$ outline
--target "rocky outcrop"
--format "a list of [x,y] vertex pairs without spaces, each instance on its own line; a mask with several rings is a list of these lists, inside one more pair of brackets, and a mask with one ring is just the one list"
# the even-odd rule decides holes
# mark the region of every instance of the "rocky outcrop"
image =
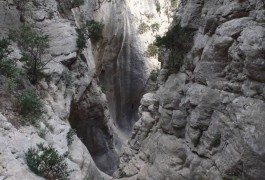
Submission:
[[[71,127],[75,129],[79,138],[80,138],[88,149],[90,153],[97,165],[100,169],[108,174],[112,174],[114,170],[116,170],[118,162],[118,156],[115,150],[113,142],[113,135],[111,131],[110,122],[105,96],[103,94],[96,85],[96,83],[92,81],[83,94],[79,99],[76,99],[71,103],[71,107],[69,120]],[[113,162],[111,163],[105,163],[107,162]]]
[[[46,145],[52,145],[61,155],[65,153],[69,154],[66,160],[70,174],[70,179],[82,179],[86,178],[97,179],[110,179],[110,177],[99,170],[93,160],[87,148],[76,135],[73,135],[73,140],[72,144],[68,144],[67,139],[67,135],[71,127],[68,121],[68,119],[71,114],[70,108],[75,99],[80,99],[88,91],[86,91],[91,85],[94,78],[95,70],[95,64],[90,43],[87,48],[81,55],[77,53],[76,42],[77,35],[75,30],[74,19],[72,20],[62,17],[57,8],[58,4],[55,0],[39,1],[29,2],[28,6],[23,15],[23,21],[25,22],[49,37],[49,49],[44,58],[53,60],[47,66],[46,73],[50,75],[50,79],[44,79],[34,87],[26,79],[22,79],[22,83],[17,92],[10,92],[9,96],[3,95],[3,90],[1,84],[1,99],[5,103],[1,104],[1,110],[0,119],[1,123],[0,132],[0,142],[1,146],[0,155],[0,179],[21,179],[22,176],[25,179],[42,179],[33,173],[27,166],[25,158],[25,154],[29,148],[34,147],[39,143],[43,143]],[[14,98],[21,92],[21,88],[23,89],[28,88],[36,90],[41,97],[44,104],[44,113],[40,122],[39,126],[28,125],[26,126],[19,126],[22,120],[18,115],[16,107],[12,105]],[[17,30],[22,23],[19,17],[20,13],[17,9],[13,1],[2,1],[0,6],[1,10],[1,36],[5,36],[9,30]],[[13,44],[12,58],[17,59],[21,57],[19,49]],[[103,100],[96,103],[103,105],[107,102]],[[103,123],[101,128],[105,128],[108,126]],[[96,93],[100,93],[100,89],[96,88]],[[104,117],[103,112],[97,112]],[[21,68],[21,61],[17,63]],[[94,83],[92,88],[98,87]]]
[[264,134],[263,130],[264,124],[264,78],[263,73],[265,72],[263,67],[265,60],[265,45],[264,6],[263,1],[199,1],[182,1],[176,13],[175,23],[179,23],[184,27],[188,27],[196,30],[191,51],[183,58],[187,62],[192,62],[193,68],[188,68],[183,66],[179,73],[168,75],[167,55],[162,56],[163,66],[158,77],[159,89],[155,94],[148,94],[143,97],[140,108],[140,120],[135,124],[131,138],[128,143],[129,147],[125,149],[121,158],[119,169],[114,176],[135,179],[249,179],[265,179],[263,170],[265,165],[263,148],[265,145],[263,140]]
[[[4,116],[3,118],[9,129],[4,127],[0,130],[3,136],[0,143],[5,145],[8,141],[9,133],[19,134],[13,138],[21,137],[24,142],[23,147],[19,149],[19,142],[12,139],[10,144],[6,147],[7,151],[16,148],[17,152],[4,154],[1,158],[0,164],[17,158],[15,153],[19,154],[18,161],[14,161],[19,167],[10,168],[5,166],[1,169],[1,178],[17,179],[26,170],[25,179],[38,179],[27,167],[25,163],[24,151],[40,142],[53,145],[62,154],[69,151],[70,155],[67,160],[71,171],[70,179],[81,179],[85,178],[98,179],[107,179],[111,178],[100,171],[110,174],[115,170],[118,162],[118,153],[121,149],[121,145],[125,142],[134,122],[137,118],[137,109],[147,81],[149,72],[160,65],[155,58],[144,58],[144,52],[148,44],[154,40],[154,35],[164,32],[171,19],[170,14],[165,15],[164,9],[168,11],[169,2],[160,1],[150,1],[144,2],[138,1],[84,1],[83,5],[73,7],[70,1],[52,0],[45,1],[41,0],[27,1],[23,9],[17,6],[12,0],[0,2],[0,8],[1,36],[6,36],[9,30],[17,30],[24,22],[49,37],[49,51],[44,55],[44,59],[52,59],[44,71],[51,77],[42,80],[34,87],[27,80],[23,78],[23,88],[31,88],[37,91],[42,96],[45,107],[45,112],[40,127],[29,126],[23,127],[16,127],[16,122],[8,123],[17,116],[16,111],[11,102],[13,97],[1,98],[5,103],[1,104],[0,108]],[[77,49],[76,44],[77,35],[75,28],[91,18],[104,23],[103,39],[97,43],[92,44],[88,39],[87,48],[81,51]],[[139,23],[146,22],[150,26],[155,23],[160,23],[160,28],[154,31],[149,28],[144,34],[140,35],[138,31]],[[68,147],[66,138],[71,126],[75,129],[80,140],[75,136],[73,144]],[[12,57],[18,59],[22,56],[19,48],[14,43]],[[106,88],[107,100],[103,93]],[[15,173],[11,173],[12,169],[18,169]],[[18,65],[22,68],[22,63],[18,61]],[[11,94],[16,96],[20,91]],[[40,131],[46,135],[39,135]],[[102,85],[100,89],[98,84]],[[98,79],[100,77],[100,84]]]
[[[168,17],[164,11],[170,6],[169,2],[159,1],[123,1],[117,0],[110,2],[102,2],[104,3],[94,5],[95,13],[95,18],[104,23],[104,37],[101,43],[98,44],[95,50],[95,54],[97,61],[97,74],[99,75],[102,85],[106,90],[106,95],[108,102],[110,113],[115,125],[119,129],[127,136],[130,134],[133,125],[137,119],[137,110],[147,82],[148,76],[153,69],[159,67],[159,64],[155,58],[146,58],[144,54],[147,47],[154,39],[154,35],[163,33],[171,20],[170,14]],[[144,33],[140,34],[138,29],[143,22],[149,26]],[[151,30],[151,25],[157,23],[161,26],[155,31]],[[158,13],[157,9],[158,5],[160,9]],[[98,5],[101,8],[97,9]]]

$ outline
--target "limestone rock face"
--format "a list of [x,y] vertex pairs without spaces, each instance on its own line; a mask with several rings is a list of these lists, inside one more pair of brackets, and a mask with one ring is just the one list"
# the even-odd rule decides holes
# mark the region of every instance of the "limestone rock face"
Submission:
[[[167,10],[169,14],[170,1],[150,1],[130,0],[126,1],[117,0],[110,2],[104,2],[93,6],[95,10],[95,18],[102,22],[104,25],[104,36],[102,42],[98,44],[95,53],[97,58],[96,67],[97,73],[100,77],[100,81],[106,90],[106,95],[108,102],[111,117],[115,121],[115,125],[125,134],[127,135],[131,132],[132,126],[137,119],[137,110],[147,82],[148,77],[151,71],[152,70],[159,67],[159,62],[154,58],[149,58],[145,57],[145,53],[147,46],[153,42],[155,38],[155,36],[164,32],[172,19],[170,14],[166,15],[165,10]],[[138,31],[142,24],[146,24],[146,29],[141,33]],[[160,27],[156,29],[152,29],[152,25],[156,24]],[[87,9],[92,7],[88,6]]]
[[[49,37],[49,49],[43,58],[52,60],[47,65],[45,71],[51,78],[41,80],[37,86],[31,85],[27,80],[23,80],[23,86],[34,89],[40,94],[45,105],[43,119],[39,127],[30,126],[16,127],[12,120],[18,114],[9,100],[0,105],[0,110],[3,115],[3,119],[9,128],[1,128],[1,147],[7,148],[0,156],[0,164],[13,163],[7,167],[4,165],[0,172],[0,179],[18,179],[24,175],[25,179],[39,179],[27,167],[24,154],[27,149],[42,141],[46,144],[51,144],[62,154],[69,151],[70,157],[66,160],[71,170],[70,179],[111,179],[100,170],[110,174],[118,167],[118,153],[121,149],[121,144],[125,142],[134,122],[137,118],[137,111],[150,71],[159,66],[159,62],[154,58],[147,58],[144,53],[148,46],[154,39],[154,35],[163,33],[172,19],[169,8],[170,3],[161,0],[157,1],[123,1],[119,0],[109,1],[85,0],[83,5],[73,8],[70,1],[54,0],[37,0],[26,2],[24,8],[18,7],[13,0],[5,0],[0,2],[0,35],[5,37],[10,29],[16,30],[24,23],[29,25],[36,30]],[[81,26],[87,20],[94,19],[104,24],[103,37],[99,42],[92,44],[88,39],[87,46],[83,51],[77,49],[76,41],[77,37],[76,28]],[[68,146],[66,138],[71,126],[77,131],[77,136],[74,136],[74,142]],[[16,44],[12,44],[13,49],[12,58],[19,59],[22,55]],[[142,22],[148,24],[147,32],[141,34],[137,31]],[[153,120],[150,114],[146,112],[145,117],[149,117],[146,126],[150,128]],[[160,28],[150,29],[152,24],[159,24]],[[45,131],[45,135],[40,135],[40,130]],[[158,107],[151,106],[152,111]],[[22,63],[18,61],[19,66],[22,67]],[[106,97],[103,92],[106,88]],[[13,164],[17,165],[11,168]],[[16,92],[15,96],[20,93]]]
[[[0,179],[9,179],[15,180],[23,178],[28,180],[39,179],[43,179],[32,172],[28,167],[25,158],[25,154],[30,147],[35,147],[37,143],[51,144],[61,155],[67,152],[69,155],[66,160],[70,174],[70,179],[77,180],[86,178],[93,179],[110,179],[110,177],[98,169],[88,149],[76,135],[74,135],[72,144],[68,144],[67,139],[67,135],[71,127],[68,121],[72,114],[71,111],[75,101],[80,99],[85,96],[88,88],[94,89],[94,93],[91,98],[96,99],[101,92],[97,85],[95,75],[95,63],[90,43],[87,49],[80,54],[77,53],[76,42],[77,37],[75,29],[75,21],[62,16],[58,10],[58,4],[56,0],[40,1],[36,0],[33,4],[30,2],[23,15],[23,21],[25,22],[49,37],[49,49],[44,58],[53,60],[47,66],[46,73],[50,75],[49,81],[43,79],[34,87],[25,79],[26,83],[22,83],[24,87],[34,89],[42,98],[44,106],[44,112],[40,122],[39,126],[28,125],[26,126],[18,126],[20,118],[16,117],[17,111],[11,102],[14,94],[6,95],[1,94],[4,100],[0,107]],[[14,30],[18,29],[21,24],[20,13],[17,9],[13,1],[1,1],[0,5],[1,21],[0,30],[1,36],[7,35],[10,29]],[[13,50],[12,58],[18,59],[21,57],[20,52],[16,45],[12,45]],[[106,103],[105,98],[98,98],[97,103],[103,107]],[[100,125],[100,129],[105,129],[109,132],[108,126],[105,121]],[[104,111],[95,111],[94,115],[105,117]],[[16,97],[20,91],[15,93]],[[70,10],[71,17],[74,17]]]
[[217,0],[195,1],[182,1],[175,14],[174,22],[179,23],[184,27],[188,27],[196,30],[193,40],[193,48],[185,55],[185,60],[192,62],[193,68],[189,69],[183,67],[178,73],[169,75],[166,51],[159,56],[163,65],[158,78],[159,89],[156,93],[144,95],[139,109],[140,119],[134,126],[132,135],[128,143],[128,147],[123,150],[118,171],[114,174],[117,178],[132,179],[207,179],[211,180],[222,179],[264,179],[264,154],[263,150],[265,145],[264,138],[264,108],[265,104],[264,79],[265,47],[264,6],[263,1],[221,1]]

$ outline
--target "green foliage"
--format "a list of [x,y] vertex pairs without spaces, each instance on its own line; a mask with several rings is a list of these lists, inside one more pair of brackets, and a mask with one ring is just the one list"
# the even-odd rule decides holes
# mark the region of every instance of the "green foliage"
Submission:
[[90,40],[94,43],[98,41],[102,38],[102,33],[104,25],[101,23],[94,20],[89,20],[91,21],[88,21],[79,28],[76,29],[77,35],[78,35],[77,42],[77,46],[79,49],[83,49],[87,47],[86,45],[87,39],[92,39]]
[[138,29],[138,33],[141,34],[145,33],[146,32],[150,29],[149,25],[148,25],[144,22],[143,22],[139,25]]
[[2,38],[0,41],[0,60],[1,60],[7,57],[10,53],[11,52],[9,48],[10,42],[10,40],[6,38]]
[[53,147],[50,144],[48,147],[41,143],[42,144],[37,144],[37,148],[29,148],[26,154],[26,159],[28,167],[36,174],[48,180],[67,180],[69,179],[69,175],[68,166],[65,160],[66,157],[62,155],[59,155],[58,151]]
[[39,128],[38,134],[41,138],[45,138],[45,137],[48,132],[47,128],[41,128],[40,130]]
[[32,30],[30,26],[22,25],[18,31],[11,31],[9,35],[9,37],[13,40],[18,42],[18,44],[22,51],[22,57],[20,60],[25,63],[24,67],[26,70],[30,80],[33,84],[37,83],[40,79],[44,77],[44,75],[43,71],[45,67],[51,60],[45,60],[44,61],[43,56],[46,52],[49,46],[48,38],[49,37],[45,35],[41,35],[39,32]]
[[66,87],[70,88],[73,87],[74,81],[73,77],[70,71],[63,71],[62,76],[64,80]]
[[42,115],[43,104],[41,100],[37,94],[35,92],[31,91],[24,91],[18,98],[18,106],[20,110],[26,121],[28,121],[33,124],[36,124],[37,119]]
[[3,93],[11,95],[12,92],[16,89],[17,85],[16,79],[4,76],[1,75],[0,78],[0,93]]
[[76,135],[76,130],[75,130],[71,128],[70,128],[68,132],[66,137],[67,141],[67,145],[70,146],[74,140],[74,135]]
[[178,0],[171,0],[171,5],[172,9],[175,9],[177,6]]
[[145,53],[146,56],[148,57],[152,57],[156,55],[157,55],[158,51],[158,47],[153,43],[149,44],[146,52]]
[[154,69],[156,70],[151,71],[148,82],[145,88],[145,91],[148,92],[156,91],[158,88],[157,80],[159,73],[159,69]]
[[151,71],[149,78],[150,80],[156,82],[157,80],[157,78],[159,74],[159,69],[154,69],[156,70]]
[[156,8],[156,11],[159,12],[161,11],[161,6],[159,2],[157,0],[155,4]]
[[16,62],[14,60],[8,59],[3,59],[1,60],[0,61],[0,75],[3,75],[7,77],[12,78],[14,79],[18,77],[20,73],[16,65]]
[[69,10],[73,8],[80,7],[78,6],[84,5],[84,0],[56,0],[60,3],[59,4],[61,7],[62,8],[65,10],[67,10],[65,9]]
[[155,23],[151,25],[151,28],[153,32],[159,31],[160,25],[157,23]]
[[170,73],[174,72],[174,73],[178,72],[184,61],[183,60],[185,54],[190,50],[192,43],[193,32],[191,29],[183,28],[179,25],[175,25],[175,26],[166,32],[165,36],[159,37],[161,36],[156,37],[156,39],[155,44],[159,47],[163,47],[169,50],[170,52],[169,58],[170,68],[169,66]]
[[179,25],[175,25],[174,27],[167,31],[165,36],[159,37],[161,36],[156,37],[156,45],[160,47],[160,46],[164,46],[166,48],[170,50],[179,50],[182,52],[186,52],[189,50],[187,46],[187,44],[190,44],[190,42],[192,39],[192,33],[193,31],[187,28],[183,28]]
[[84,5],[84,0],[71,0],[71,7],[73,8],[78,7],[82,5]]
[[13,60],[7,58],[7,57],[11,52],[10,48],[9,50],[10,40],[6,38],[2,38],[0,41],[0,75],[2,75],[11,78],[16,78],[18,76],[19,72],[19,71],[16,66],[16,62]]
[[99,84],[99,86],[102,92],[105,94],[107,93],[107,89],[105,85],[101,84]]
[[1,92],[0,93],[9,94],[9,95],[16,89],[17,85],[17,80],[20,74],[20,73],[19,69],[18,69],[15,61],[11,59],[8,59],[8,55],[12,52],[10,48],[9,49],[10,44],[10,40],[7,38],[4,38],[0,39],[0,90]]

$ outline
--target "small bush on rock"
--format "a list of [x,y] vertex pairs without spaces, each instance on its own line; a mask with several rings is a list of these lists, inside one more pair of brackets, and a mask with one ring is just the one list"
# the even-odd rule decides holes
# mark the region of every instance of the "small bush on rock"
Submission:
[[24,118],[32,124],[36,124],[36,123],[38,119],[42,114],[43,104],[40,98],[35,92],[31,91],[24,91],[18,98],[18,106]]
[[152,57],[156,55],[157,55],[158,51],[158,47],[153,43],[149,44],[147,49],[145,53],[146,56],[148,57]]
[[138,29],[138,33],[141,34],[145,33],[146,32],[150,29],[149,25],[145,24],[147,23],[142,22],[139,26]]
[[68,132],[66,137],[67,141],[67,145],[70,146],[74,140],[74,135],[76,135],[76,130],[75,130],[71,128],[70,128]]
[[36,174],[48,180],[68,180],[69,178],[68,164],[65,162],[66,156],[62,155],[59,155],[58,151],[53,147],[50,144],[48,147],[41,143],[42,144],[37,144],[37,148],[29,148],[26,154],[26,161],[29,168]]
[[90,40],[94,43],[98,41],[102,38],[102,33],[104,25],[101,23],[94,20],[89,20],[91,21],[87,21],[85,24],[81,25],[81,27],[76,29],[78,37],[77,40],[77,46],[79,49],[83,49],[87,47],[86,45],[87,41],[87,39],[92,39]]
[[49,46],[48,38],[49,37],[45,35],[41,35],[39,32],[32,30],[30,26],[22,25],[18,31],[11,31],[9,35],[10,38],[14,41],[18,42],[19,47],[22,51],[22,57],[20,60],[25,63],[24,67],[26,70],[30,80],[33,84],[36,84],[40,79],[44,77],[44,75],[43,71],[45,67],[51,60],[44,60],[43,56],[46,52]]
[[74,80],[72,75],[70,71],[63,71],[62,76],[64,80],[66,87],[69,88],[73,87],[74,83]]
[[156,37],[156,41],[155,44],[159,47],[163,47],[169,50],[170,54],[169,55],[169,62],[170,66],[169,69],[175,73],[178,72],[184,61],[183,60],[185,54],[190,50],[192,43],[193,32],[192,30],[187,28],[183,28],[179,25],[175,25],[175,26],[166,32],[165,36],[159,37],[161,36]]
[[160,25],[157,23],[155,23],[151,25],[151,28],[153,32],[159,31]]

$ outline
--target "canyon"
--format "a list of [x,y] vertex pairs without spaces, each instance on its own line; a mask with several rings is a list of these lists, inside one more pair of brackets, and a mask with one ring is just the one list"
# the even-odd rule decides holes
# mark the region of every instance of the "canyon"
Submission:
[[[22,13],[13,0],[2,0],[0,4],[0,37],[7,36],[10,30],[15,30],[25,23],[49,37],[49,48],[44,58],[51,59],[44,72],[50,75],[50,79],[44,78],[35,86],[26,79],[21,80],[24,87],[34,89],[41,95],[44,106],[44,113],[38,127],[32,125],[18,126],[14,121],[18,116],[16,108],[12,105],[13,99],[19,92],[7,92],[0,88],[0,180],[33,179],[44,179],[35,174],[28,168],[25,158],[25,151],[39,143],[50,144],[61,154],[69,154],[66,160],[69,170],[69,179],[87,179],[100,180],[104,179],[171,180],[197,180],[240,179],[245,180],[264,179],[265,161],[264,157],[265,77],[265,5],[263,0],[173,0],[169,1],[157,0],[85,0],[81,6],[71,7],[62,0],[37,0],[27,1],[27,7]],[[148,45],[154,42],[157,36],[162,36],[175,25],[192,30],[192,41],[182,58],[183,63],[177,72],[172,70],[170,59],[170,50],[160,47],[157,56],[147,56]],[[92,19],[104,24],[101,40],[97,42],[87,41],[86,47],[82,50],[78,49],[76,43],[78,36],[75,30],[85,22]],[[17,66],[22,68],[21,51],[16,43],[11,43],[12,51],[9,57],[18,60]],[[159,69],[155,82],[156,89],[149,89],[152,71]],[[76,133],[70,146],[67,141],[67,135],[70,129],[74,129]],[[72,86],[68,86],[66,73],[70,74]],[[159,29],[152,29],[154,24],[159,24]],[[40,129],[45,130],[45,136],[40,135]],[[140,33],[140,27],[145,25],[144,31]]]

